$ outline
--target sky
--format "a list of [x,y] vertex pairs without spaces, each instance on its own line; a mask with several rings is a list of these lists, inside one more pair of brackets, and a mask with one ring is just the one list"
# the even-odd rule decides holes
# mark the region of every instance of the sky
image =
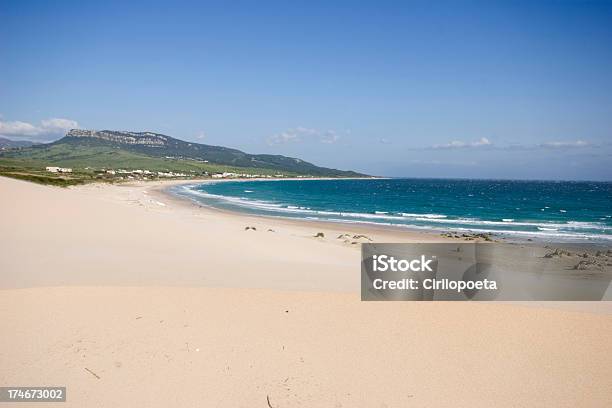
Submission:
[[576,1],[320,2],[150,2],[14,1],[0,0],[0,135],[15,140],[51,141],[59,138],[70,128],[152,131],[195,142],[233,147],[252,153],[284,154],[330,167],[355,170],[380,176],[539,179],[612,180],[612,2]]

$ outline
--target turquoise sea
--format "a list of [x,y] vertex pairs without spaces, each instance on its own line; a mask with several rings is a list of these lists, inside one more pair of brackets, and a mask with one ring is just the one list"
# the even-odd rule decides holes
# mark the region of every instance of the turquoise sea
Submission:
[[612,240],[612,183],[606,182],[505,181],[497,180],[418,179],[338,179],[334,180],[283,180],[211,182],[190,186],[175,187],[175,193],[189,197],[204,205],[261,215],[351,223],[369,223],[423,230],[490,233],[511,237],[549,240],[602,241]]

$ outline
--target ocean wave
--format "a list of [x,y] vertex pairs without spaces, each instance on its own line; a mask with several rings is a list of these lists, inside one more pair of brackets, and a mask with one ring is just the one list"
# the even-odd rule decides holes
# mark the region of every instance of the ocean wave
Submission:
[[612,240],[612,235],[606,234],[573,233],[567,232],[528,231],[518,230],[502,230],[480,229],[457,228],[458,231],[466,231],[480,233],[496,234],[514,236],[526,236],[539,237],[551,239],[555,239],[572,240],[576,239],[585,240]]
[[570,221],[566,223],[538,222],[532,222],[524,221],[520,222],[514,221],[498,221],[484,220],[472,218],[446,219],[432,219],[422,218],[421,221],[426,221],[434,223],[447,224],[470,225],[504,226],[509,227],[532,227],[557,228],[580,229],[609,229],[604,224],[589,222]]
[[[497,234],[507,236],[515,236],[536,237],[545,238],[549,240],[557,239],[566,241],[579,240],[608,240],[612,241],[612,235],[606,234],[573,233],[563,232],[559,232],[555,233],[551,232],[541,231],[508,230],[498,230],[482,228],[463,228],[459,227],[448,230],[460,233],[474,233]],[[309,219],[322,220],[341,223],[381,225],[417,230],[438,231],[442,232],[447,230],[433,226],[406,224],[383,223],[370,221],[364,221],[314,217],[306,217]]]
[[207,193],[199,190],[194,186],[184,186],[182,191],[192,196],[196,196],[208,200],[216,200],[247,209],[271,212],[278,216],[290,216],[308,219],[350,223],[361,223],[402,227],[416,229],[446,231],[464,231],[513,235],[534,236],[547,238],[580,239],[597,239],[612,240],[612,235],[607,234],[612,228],[603,223],[575,221],[562,222],[528,221],[517,221],[513,218],[503,218],[502,221],[486,220],[474,218],[451,218],[443,214],[398,213],[394,215],[384,211],[376,211],[372,213],[343,212],[337,211],[316,210],[306,207],[240,197],[233,197]]
[[403,213],[402,211],[401,216],[406,217],[420,217],[430,219],[438,219],[447,218],[447,216],[446,215],[438,214],[423,214],[407,213]]

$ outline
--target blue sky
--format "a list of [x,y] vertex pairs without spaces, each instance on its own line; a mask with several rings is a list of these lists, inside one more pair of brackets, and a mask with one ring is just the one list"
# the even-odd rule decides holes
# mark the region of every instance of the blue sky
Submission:
[[612,180],[612,2],[553,1],[531,2],[332,2],[217,2],[41,2],[0,0],[0,135],[15,139],[53,140],[69,127],[155,131],[187,140],[233,147],[254,153],[273,153],[299,157],[317,164],[389,176],[570,179]]

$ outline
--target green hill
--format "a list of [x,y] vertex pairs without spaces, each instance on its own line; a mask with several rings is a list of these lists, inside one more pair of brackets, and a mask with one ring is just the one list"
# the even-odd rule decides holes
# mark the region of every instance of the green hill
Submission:
[[0,137],[0,151],[2,150],[6,150],[16,148],[28,147],[37,144],[37,143],[29,141],[25,141],[13,140],[2,137]]
[[53,143],[37,145],[16,150],[8,150],[0,153],[0,168],[42,168],[49,166],[71,167],[76,170],[84,171],[88,169],[112,168],[117,169],[144,169],[152,171],[164,171],[187,172],[197,175],[207,173],[230,172],[269,175],[280,173],[287,175],[300,175],[334,177],[358,177],[364,175],[351,171],[345,171],[320,167],[302,160],[279,155],[254,155],[230,148],[188,142],[160,134],[148,132],[129,132],[107,131],[72,130],[61,139]]

